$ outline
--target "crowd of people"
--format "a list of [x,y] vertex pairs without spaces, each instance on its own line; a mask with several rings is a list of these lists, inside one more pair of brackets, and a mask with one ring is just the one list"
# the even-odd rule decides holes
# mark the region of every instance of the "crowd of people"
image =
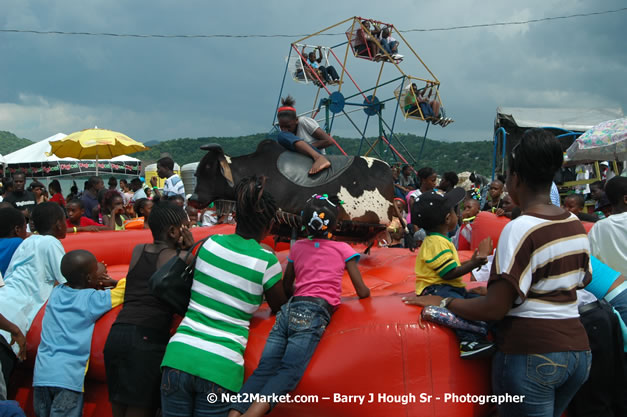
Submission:
[[[25,337],[38,311],[47,302],[34,372],[34,408],[37,416],[82,416],[82,392],[94,321],[120,303],[122,307],[103,348],[107,382],[114,417],[129,416],[182,415],[262,416],[277,405],[268,399],[295,390],[327,326],[341,303],[342,277],[346,270],[359,298],[371,295],[358,269],[359,254],[348,244],[331,240],[341,202],[333,196],[316,194],[303,203],[302,224],[308,238],[292,244],[284,271],[274,253],[260,243],[272,228],[278,207],[273,196],[266,189],[266,177],[244,177],[236,186],[236,233],[210,236],[198,251],[188,311],[172,335],[173,308],[149,290],[148,279],[175,256],[183,259],[194,243],[190,229],[203,215],[185,203],[182,185],[169,158],[158,161],[158,174],[167,181],[162,191],[153,188],[155,200],[149,200],[134,179],[119,192],[112,180],[107,191],[101,178],[93,177],[79,199],[77,190],[65,201],[39,201],[37,192],[24,190],[24,175],[13,175],[13,189],[4,198],[9,206],[0,208],[0,264],[5,282],[0,282],[0,400],[5,400],[11,372],[25,353]],[[415,270],[415,294],[398,300],[408,304],[443,308],[480,330],[456,329],[461,358],[469,359],[491,355],[493,393],[524,395],[525,401],[498,405],[502,416],[535,415],[558,416],[572,403],[571,415],[625,415],[625,361],[622,328],[627,318],[627,218],[627,177],[614,177],[601,186],[611,210],[587,233],[578,216],[552,199],[553,177],[564,161],[559,143],[543,129],[528,130],[510,155],[508,176],[464,189],[457,187],[459,177],[453,172],[445,172],[438,184],[438,175],[430,166],[419,169],[415,179],[411,166],[393,167],[398,216],[388,228],[389,246],[402,247],[408,234],[420,243]],[[65,253],[61,241],[70,232],[123,228],[131,207],[144,218],[154,241],[134,248],[126,279],[115,283],[87,249]],[[244,357],[252,315],[265,300],[277,317],[256,370],[244,381]],[[482,240],[469,261],[461,262],[457,251],[469,249],[473,223],[481,210],[510,218],[494,250],[490,237]],[[278,112],[283,133],[295,135],[301,124],[289,102]],[[221,393],[260,393],[259,401],[227,402]],[[488,279],[485,288],[468,290],[462,277],[470,272],[477,281]],[[286,136],[287,146],[306,142]],[[209,394],[216,394],[217,402],[206,401]],[[477,269],[488,269],[483,279]],[[17,406],[0,401],[0,407]],[[62,193],[58,186],[52,197]]]
[[[35,233],[21,242],[10,258],[5,284],[0,290],[3,302],[0,307],[1,333],[2,387],[6,388],[15,363],[24,357],[25,337],[38,310],[47,302],[33,380],[35,413],[39,416],[61,415],[78,416],[82,414],[83,398],[82,391],[94,323],[100,316],[119,304],[124,305],[110,331],[104,350],[109,396],[114,416],[153,416],[159,407],[163,416],[211,413],[261,415],[276,404],[269,403],[237,404],[205,401],[208,393],[237,393],[243,385],[243,357],[251,315],[265,299],[284,321],[279,321],[268,342],[275,354],[264,356],[255,377],[244,387],[252,392],[270,391],[287,393],[296,387],[333,313],[340,304],[342,274],[347,270],[360,297],[370,296],[357,267],[358,254],[347,244],[330,240],[338,214],[339,200],[318,195],[307,201],[304,215],[310,237],[290,250],[290,265],[284,274],[276,256],[260,245],[273,224],[277,208],[274,198],[265,189],[265,177],[244,178],[237,186],[236,210],[239,216],[234,235],[212,235],[199,251],[189,307],[175,334],[170,338],[173,309],[148,289],[148,279],[163,265],[177,255],[183,259],[193,243],[188,215],[175,198],[163,198],[152,207],[148,220],[154,243],[138,245],[134,250],[125,280],[114,282],[108,276],[105,268],[88,250],[65,252],[60,242],[67,233],[65,212],[58,203],[44,202],[35,206],[31,215]],[[6,235],[24,236],[27,221],[21,211],[13,207],[2,208],[2,220],[13,216],[17,219]],[[110,204],[114,209],[123,203],[114,199]],[[297,319],[303,325],[296,328],[291,324]],[[224,304],[227,293],[232,302]],[[289,375],[279,369],[291,368]],[[110,220],[115,221],[115,210]]]
[[[596,210],[603,206],[606,211],[583,215],[583,195],[567,194],[561,207],[553,177],[564,161],[558,141],[541,128],[527,131],[509,156],[507,177],[488,182],[477,181],[465,194],[461,188],[455,188],[456,178],[453,173],[445,173],[437,188],[430,178],[432,168],[423,168],[418,171],[418,184],[412,181],[411,166],[394,171],[396,193],[405,193],[406,201],[398,197],[399,205],[408,207],[406,221],[411,228],[424,230],[422,245],[416,261],[416,294],[403,300],[408,304],[445,308],[467,323],[456,328],[462,359],[492,355],[492,381],[494,394],[516,393],[525,395],[526,401],[499,405],[500,415],[535,415],[558,416],[568,407],[572,416],[611,415],[626,415],[627,370],[625,359],[627,320],[625,270],[627,263],[627,178],[621,175],[591,187]],[[469,261],[461,263],[456,251],[470,249],[473,222],[481,210],[512,219],[503,230],[495,251],[489,238],[482,240]],[[468,290],[458,276],[472,271],[472,280],[487,281],[487,288]],[[581,221],[596,222],[587,235]],[[484,329],[491,329],[494,340],[486,340]],[[459,203],[462,215],[459,222],[455,208]],[[466,330],[470,327],[481,330],[474,333]]]
[[60,183],[57,179],[51,181],[47,188],[37,180],[32,181],[27,188],[24,174],[18,171],[10,177],[3,179],[0,194],[0,206],[5,207],[13,207],[21,211],[27,222],[26,232],[30,233],[34,228],[30,221],[34,207],[44,202],[53,202],[62,207],[66,214],[66,221],[69,233],[90,232],[144,228],[148,228],[147,219],[155,202],[166,199],[171,200],[185,208],[192,222],[192,227],[214,225],[220,223],[232,222],[232,216],[218,216],[213,206],[200,211],[188,204],[182,180],[173,170],[175,164],[171,158],[165,157],[157,161],[157,175],[165,180],[163,188],[159,189],[157,176],[150,178],[147,186],[142,178],[120,179],[109,177],[106,188],[103,177],[93,176],[85,181],[84,189],[80,192],[75,181],[68,195],[64,197]]

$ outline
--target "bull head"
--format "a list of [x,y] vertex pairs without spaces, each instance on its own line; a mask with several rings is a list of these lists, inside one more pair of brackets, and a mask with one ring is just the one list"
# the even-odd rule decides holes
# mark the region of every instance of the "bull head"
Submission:
[[201,149],[208,152],[201,160],[198,165],[195,175],[197,178],[197,184],[190,201],[194,207],[203,208],[212,202],[219,199],[233,199],[234,181],[230,166],[220,145],[216,144],[201,145]]
[[207,144],[200,147],[201,150],[205,150],[215,152],[217,155],[218,161],[220,165],[222,174],[227,181],[230,187],[234,187],[234,182],[232,174],[231,169],[227,161],[223,151],[220,145],[211,143],[213,144]]

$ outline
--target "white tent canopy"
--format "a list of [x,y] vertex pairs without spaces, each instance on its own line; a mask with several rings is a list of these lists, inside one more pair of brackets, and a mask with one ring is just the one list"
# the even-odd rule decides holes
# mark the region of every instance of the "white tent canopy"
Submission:
[[[50,141],[55,141],[60,140],[67,136],[65,133],[58,133],[52,136],[34,143],[33,144],[8,154],[4,158],[6,164],[30,163],[60,161],[76,161],[79,159],[73,158],[60,158],[54,155],[47,156],[51,149]],[[110,160],[113,161],[139,161],[139,159],[125,155],[121,155]]]
[[23,172],[27,178],[44,178],[74,176],[106,175],[116,175],[139,176],[141,169],[141,163],[139,159],[124,155],[107,160],[91,160],[71,158],[60,158],[54,155],[48,155],[51,149],[50,141],[60,140],[68,136],[62,133],[56,134],[5,156],[5,164],[11,174],[18,172]]
[[519,127],[524,128],[532,128],[555,127],[570,131],[583,132],[602,122],[623,117],[623,112],[621,108],[530,108],[508,107],[497,107],[497,119],[502,117],[509,118]]

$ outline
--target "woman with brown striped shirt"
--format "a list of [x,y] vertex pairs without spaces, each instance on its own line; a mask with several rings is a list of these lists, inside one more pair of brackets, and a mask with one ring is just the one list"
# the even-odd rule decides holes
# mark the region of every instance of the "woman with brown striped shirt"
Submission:
[[492,361],[492,383],[494,394],[524,395],[524,402],[500,404],[499,411],[500,416],[560,416],[580,387],[588,377],[591,357],[587,335],[579,319],[576,290],[588,284],[591,278],[589,244],[585,230],[576,216],[550,203],[550,190],[553,176],[562,164],[563,156],[559,143],[552,135],[540,128],[527,131],[509,155],[507,189],[514,203],[521,207],[523,214],[504,228],[499,240],[486,296],[472,299],[444,299],[434,296],[415,297],[405,302],[420,305],[439,305],[468,320],[500,321],[496,335],[498,350]]

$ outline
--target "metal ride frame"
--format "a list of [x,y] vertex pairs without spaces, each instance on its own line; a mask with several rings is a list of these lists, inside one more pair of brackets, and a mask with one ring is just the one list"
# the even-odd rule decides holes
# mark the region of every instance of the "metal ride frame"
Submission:
[[[507,142],[507,137],[508,133],[504,127],[500,127],[494,132],[493,143],[492,174],[491,180],[494,180],[498,174],[505,174],[506,170]],[[594,165],[595,177],[585,180],[567,181],[559,185],[562,187],[570,187],[588,184],[601,180],[601,174],[599,165],[599,161],[588,161]],[[572,131],[558,127],[545,126],[541,128],[555,132],[555,138],[559,140],[563,138],[572,137],[574,140],[584,133],[579,131]],[[620,172],[616,161],[613,161],[612,166],[613,171],[618,175]],[[576,164],[577,163],[565,160],[564,166]],[[500,161],[499,162],[498,155],[499,146],[501,149]],[[579,161],[579,163],[585,163],[585,161]]]
[[[413,81],[425,82],[428,88],[435,90],[434,100],[441,102],[439,91],[440,82],[394,25],[370,19],[354,16],[296,41],[291,44],[283,77],[276,108],[278,109],[285,85],[293,52],[302,77],[296,80],[307,82],[313,78],[318,88],[311,112],[305,112],[315,119],[324,110],[324,129],[330,136],[336,117],[345,117],[360,135],[359,156],[366,141],[368,147],[363,156],[374,152],[378,158],[384,160],[381,150],[390,150],[391,157],[395,162],[400,161],[414,168],[421,159],[428,130],[435,118],[424,115],[421,106],[417,105],[409,112],[405,110],[405,98],[407,94],[413,94],[413,103],[418,104],[415,90],[411,88]],[[303,55],[298,47],[307,47],[316,48],[317,46],[304,44],[303,42],[352,21],[351,26],[346,33],[347,40],[325,49],[327,66],[329,59],[329,53],[341,68],[341,73],[336,92],[331,90],[332,86],[325,83]],[[432,79],[411,76],[406,74],[400,66],[401,60],[390,55],[370,29],[370,24],[380,27],[383,25],[396,33],[411,53],[422,65]],[[418,158],[414,158],[403,142],[394,132],[399,109],[405,118],[417,119],[427,122]],[[375,86],[363,90],[346,67],[349,55],[375,62],[381,61]],[[378,137],[373,143],[365,136],[370,118],[377,116],[378,128]],[[385,63],[391,64],[400,72],[399,76],[387,81],[381,81]],[[393,96],[380,99],[377,95],[381,88],[393,83],[400,83]],[[382,113],[386,103],[396,101],[393,118],[391,124],[384,120]],[[363,110],[367,117],[362,130],[349,114],[359,110]],[[356,93],[346,96],[342,92],[346,80],[356,88]],[[355,49],[357,37],[361,37],[366,48],[359,53]],[[342,61],[333,51],[345,45]],[[382,52],[375,57],[369,43],[373,44]],[[275,109],[273,121],[273,130],[277,130],[277,112]],[[333,138],[334,143],[342,154],[347,154]],[[354,106],[356,110],[346,111],[345,106]],[[410,158],[408,159],[399,151],[398,146]],[[329,96],[320,98],[321,92]],[[357,101],[361,95],[363,102]]]
[[[492,180],[495,180],[497,174],[505,174],[506,170],[507,142],[507,137],[508,133],[504,127],[500,127],[495,130],[493,141],[492,175]],[[575,139],[580,136],[583,132],[576,132],[556,127],[547,126],[541,128],[543,129],[556,131],[555,139],[559,139],[567,137],[571,137]],[[501,149],[501,160],[499,161],[497,156],[499,148],[499,144]],[[571,184],[575,186],[579,184]]]

